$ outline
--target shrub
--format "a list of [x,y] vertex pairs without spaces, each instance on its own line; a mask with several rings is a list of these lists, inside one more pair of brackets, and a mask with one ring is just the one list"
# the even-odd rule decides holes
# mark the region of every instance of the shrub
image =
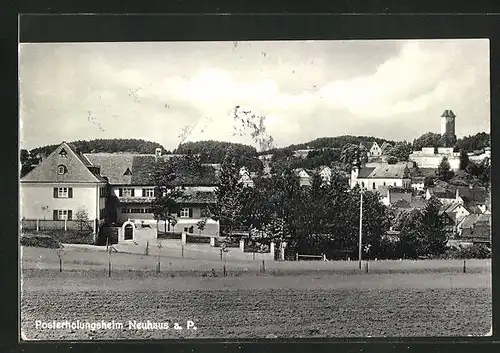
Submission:
[[189,243],[210,243],[210,237],[196,236],[190,235],[186,235],[186,241]]
[[159,231],[157,233],[157,238],[160,239],[171,239],[180,240],[182,236],[181,233],[167,232],[167,233]]
[[447,250],[444,256],[450,259],[486,259],[491,258],[491,249],[484,244],[472,244],[474,245],[464,247],[456,248],[451,248]]
[[24,236],[44,236],[49,237],[61,243],[74,244],[94,244],[93,233],[92,231],[85,230],[81,231],[77,230],[48,230],[44,231],[41,231],[38,233],[33,234],[25,233]]
[[37,235],[27,234],[21,236],[20,242],[22,246],[32,247],[53,248],[60,248],[62,247],[61,243],[52,237],[48,235]]

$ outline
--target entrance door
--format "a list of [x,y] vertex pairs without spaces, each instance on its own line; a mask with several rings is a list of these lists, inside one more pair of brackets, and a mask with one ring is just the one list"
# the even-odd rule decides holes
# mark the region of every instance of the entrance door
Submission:
[[125,240],[132,240],[133,238],[133,226],[129,224],[125,226],[125,230],[124,237]]

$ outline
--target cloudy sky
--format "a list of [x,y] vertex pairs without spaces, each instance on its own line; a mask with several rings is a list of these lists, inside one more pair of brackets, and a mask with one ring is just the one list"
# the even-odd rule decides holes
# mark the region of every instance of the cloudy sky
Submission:
[[446,109],[452,109],[457,116],[456,129],[458,137],[490,130],[489,75],[489,41],[468,40],[403,41],[308,41],[278,42],[211,42],[22,44],[20,50],[20,147],[30,149],[40,146],[81,139],[108,138],[139,138],[159,142],[168,150],[178,146],[182,130],[187,126],[194,127],[187,140],[223,140],[252,144],[249,136],[234,136],[234,107],[238,105],[266,118],[265,125],[278,146],[304,142],[323,136],[352,135],[368,135],[397,140],[411,140],[428,131],[440,132],[440,114]]

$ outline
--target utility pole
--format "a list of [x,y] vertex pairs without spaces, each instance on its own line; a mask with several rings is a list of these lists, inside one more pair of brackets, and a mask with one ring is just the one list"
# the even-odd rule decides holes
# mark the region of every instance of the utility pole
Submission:
[[363,198],[363,188],[360,188],[360,208],[359,227],[359,254],[358,252],[359,269],[363,268],[362,267],[362,218]]

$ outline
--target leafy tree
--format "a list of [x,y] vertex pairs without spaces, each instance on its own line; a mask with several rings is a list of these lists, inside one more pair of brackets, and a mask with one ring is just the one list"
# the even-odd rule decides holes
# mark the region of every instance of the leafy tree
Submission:
[[468,136],[457,140],[456,145],[456,150],[462,150],[467,152],[471,152],[483,149],[491,146],[491,138],[490,134],[483,132]]
[[391,164],[395,164],[399,161],[398,160],[397,158],[393,156],[389,156],[387,160],[387,163],[393,165]]
[[464,150],[463,149],[460,153],[460,164],[459,169],[461,170],[465,170],[467,167],[469,163],[469,158],[467,152]]
[[199,231],[199,235],[201,236],[202,232],[205,228],[207,223],[207,219],[203,219],[199,221],[198,220],[197,224],[196,224]]
[[437,173],[440,179],[444,181],[448,181],[452,178],[454,174],[450,167],[447,157],[443,157],[438,167]]
[[445,230],[446,225],[444,216],[440,215],[439,213],[441,205],[437,199],[431,198],[422,212],[422,229],[425,236],[425,250],[426,254],[435,256],[444,253],[446,249],[447,237]]
[[79,228],[80,231],[83,231],[85,227],[86,229],[90,228],[89,225],[89,216],[86,210],[82,209],[76,213],[76,218]]
[[397,143],[389,150],[388,155],[393,157],[397,159],[397,161],[408,161],[409,157],[410,153],[411,155],[412,148],[411,144],[410,144],[405,141],[406,142],[399,142]]
[[[154,153],[156,148],[163,148],[163,146],[158,143],[139,139],[95,139],[90,141],[84,140],[69,142],[75,149],[83,153],[100,152],[114,153],[115,152],[132,152],[144,154]],[[30,151],[31,155],[35,156],[36,154],[48,155],[56,149],[60,145],[48,145],[42,147],[36,148]]]
[[424,185],[426,188],[431,187],[435,186],[434,185],[434,178],[430,176],[426,176],[424,179]]
[[423,219],[422,211],[416,209],[412,209],[407,211],[403,211],[399,213],[394,222],[394,229],[395,229],[400,231],[399,242],[397,249],[397,254],[401,257],[413,259],[426,255],[427,247],[425,242],[426,238],[422,225]]
[[480,162],[476,162],[470,161],[467,166],[465,170],[467,173],[475,177],[483,183],[488,185],[490,183],[491,167],[490,159],[489,158],[485,158],[484,160]]
[[171,224],[175,221],[176,222],[174,214],[179,212],[179,199],[183,197],[184,195],[183,191],[176,186],[176,180],[178,177],[172,164],[172,161],[159,160],[154,164],[153,175],[155,183],[155,197],[151,204],[152,212],[156,221],[161,220],[165,222],[164,227],[165,225],[164,231],[167,232],[167,223]]
[[[380,196],[378,192],[365,192],[363,194],[363,222],[362,227],[363,243],[364,247],[369,249],[364,255],[371,258],[378,257],[382,248],[382,238],[390,227],[390,214],[388,209],[380,201]],[[357,223],[351,227],[355,231],[352,236],[355,244],[358,245],[359,225],[360,189],[356,186],[350,194],[350,210],[347,216]]]
[[440,145],[444,147],[455,147],[457,140],[456,135],[447,133],[442,136],[441,135],[441,140]]
[[429,132],[422,135],[413,141],[413,150],[420,150],[424,147],[433,147],[437,148],[442,146],[442,142],[441,135],[436,133]]
[[340,161],[345,165],[346,165],[349,170],[353,165],[359,158],[359,162],[364,163],[368,162],[368,152],[364,146],[355,145],[351,144],[347,144],[342,148],[340,157]]
[[243,208],[241,201],[241,199],[244,188],[240,180],[239,170],[236,165],[235,158],[232,150],[229,150],[222,164],[219,179],[218,185],[215,192],[216,196],[216,204],[211,207],[211,212],[214,214],[212,218],[220,222],[221,233],[226,235],[231,238],[234,230],[241,224],[241,212]]

